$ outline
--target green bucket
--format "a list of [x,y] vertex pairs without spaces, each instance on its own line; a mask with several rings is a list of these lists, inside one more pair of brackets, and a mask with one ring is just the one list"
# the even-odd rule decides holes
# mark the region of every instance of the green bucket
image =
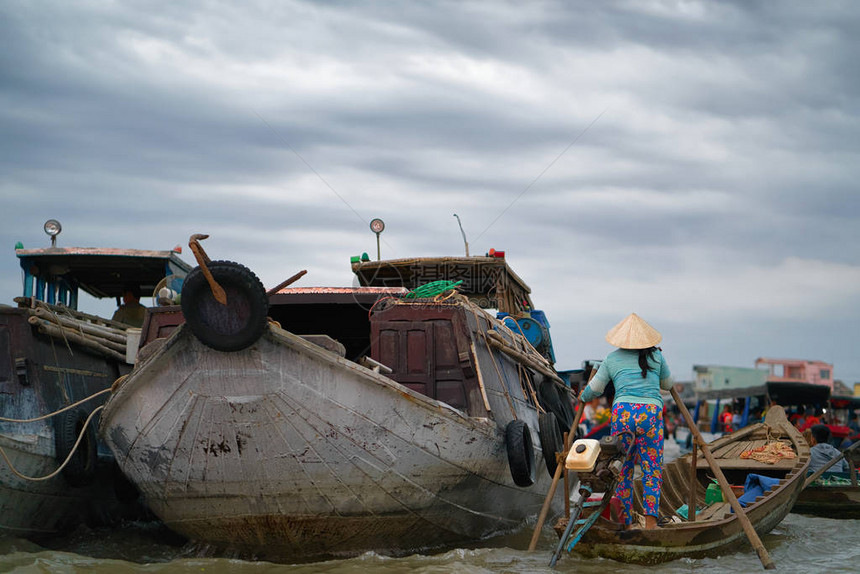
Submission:
[[720,486],[717,482],[713,482],[706,488],[705,503],[708,505],[718,502],[723,502],[723,497]]

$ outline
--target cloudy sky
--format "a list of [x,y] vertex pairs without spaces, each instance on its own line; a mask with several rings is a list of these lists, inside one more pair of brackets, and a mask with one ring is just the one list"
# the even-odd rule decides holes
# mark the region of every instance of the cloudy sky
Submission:
[[533,2],[147,2],[6,0],[0,6],[0,246],[0,300],[7,303],[21,292],[21,273],[12,249],[17,240],[32,248],[49,245],[41,224],[51,217],[63,222],[59,245],[170,249],[198,231],[212,235],[204,244],[212,258],[242,261],[270,287],[303,268],[310,272],[296,285],[350,285],[349,256],[377,249],[369,219],[384,218],[383,257],[459,255],[465,250],[454,213],[461,217],[472,253],[505,249],[509,263],[532,286],[534,303],[550,318],[559,368],[574,368],[611,350],[603,335],[632,310],[664,333],[663,350],[678,380],[691,379],[693,363],[752,367],[758,356],[816,359],[834,363],[835,376],[849,384],[860,381],[860,193],[860,4],[853,2],[701,2],[697,1]]

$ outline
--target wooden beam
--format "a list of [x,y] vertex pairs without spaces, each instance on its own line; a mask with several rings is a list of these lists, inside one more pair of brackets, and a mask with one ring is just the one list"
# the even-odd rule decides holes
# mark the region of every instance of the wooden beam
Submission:
[[694,438],[692,442],[691,464],[689,476],[690,484],[690,490],[688,502],[688,521],[693,523],[696,519],[696,509],[697,505],[696,496],[696,488],[698,484],[697,473],[697,465],[698,439]]

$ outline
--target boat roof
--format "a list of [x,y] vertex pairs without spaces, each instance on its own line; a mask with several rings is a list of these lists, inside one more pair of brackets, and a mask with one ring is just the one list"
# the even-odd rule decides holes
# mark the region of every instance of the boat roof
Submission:
[[849,409],[851,410],[860,409],[860,396],[852,396],[836,395],[830,397],[830,403],[833,409]]
[[382,297],[403,297],[408,291],[401,287],[286,287],[269,296],[270,305],[309,304],[360,304],[373,303]]
[[822,404],[826,402],[830,396],[831,389],[825,385],[810,383],[786,381],[767,381],[767,388],[768,394],[773,401],[783,406],[809,404]]
[[174,250],[162,251],[112,248],[76,247],[50,247],[30,249],[15,249],[23,270],[30,275],[47,279],[62,277],[95,297],[121,297],[125,283],[139,284],[142,289],[152,288],[168,274],[184,277],[193,268],[182,260]]
[[411,290],[428,283],[439,280],[462,281],[458,288],[459,292],[472,299],[486,298],[490,306],[511,314],[533,307],[530,298],[531,289],[510,267],[503,257],[477,256],[461,257],[425,257],[372,261],[361,261],[352,263],[352,270],[362,286],[401,286]]

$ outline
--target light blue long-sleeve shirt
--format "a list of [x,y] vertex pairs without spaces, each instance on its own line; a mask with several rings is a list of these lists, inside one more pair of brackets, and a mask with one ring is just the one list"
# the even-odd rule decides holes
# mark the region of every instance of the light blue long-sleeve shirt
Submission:
[[641,368],[638,363],[638,350],[618,349],[609,354],[599,367],[597,372],[583,391],[582,400],[587,402],[601,395],[610,381],[614,382],[615,392],[614,403],[620,402],[646,404],[663,405],[660,389],[669,390],[672,385],[671,372],[660,350],[653,351],[645,379],[641,374]]

